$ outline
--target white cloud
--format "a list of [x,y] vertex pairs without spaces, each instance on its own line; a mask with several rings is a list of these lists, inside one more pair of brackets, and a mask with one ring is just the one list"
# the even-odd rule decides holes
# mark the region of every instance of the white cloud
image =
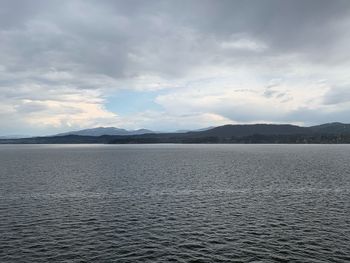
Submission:
[[233,37],[231,40],[222,42],[221,47],[225,49],[231,49],[240,51],[243,50],[257,52],[261,52],[267,49],[267,45],[260,41],[251,39],[249,38],[241,38]]
[[[232,122],[285,122],[302,123],[344,120],[348,109],[348,95],[350,60],[348,49],[350,38],[348,32],[350,4],[346,1],[291,1],[263,0],[253,3],[249,1],[164,1],[152,0],[147,2],[119,1],[35,1],[27,4],[22,1],[13,0],[2,3],[0,22],[0,133],[20,133],[24,131],[43,134],[67,129],[100,125],[159,129],[198,128]],[[122,90],[130,90],[140,92],[159,92],[155,101],[161,109],[122,115],[105,108],[108,96]]]

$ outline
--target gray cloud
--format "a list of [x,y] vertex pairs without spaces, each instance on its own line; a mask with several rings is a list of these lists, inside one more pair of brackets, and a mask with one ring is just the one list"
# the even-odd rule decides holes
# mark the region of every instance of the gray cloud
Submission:
[[[221,61],[234,62],[256,57],[294,53],[322,62],[343,59],[347,55],[339,44],[339,37],[343,36],[350,8],[349,1],[279,1],[260,1],[98,1],[32,1],[30,6],[26,1],[0,1],[3,8],[1,39],[2,59],[10,70],[22,71],[30,67],[39,68],[55,67],[61,70],[80,71],[104,74],[118,78],[153,72],[172,75],[185,72],[188,67],[206,61]],[[257,54],[240,50],[229,51],[221,49],[218,43],[241,37],[246,37],[256,39],[266,44],[268,49]]]
[[300,108],[296,110],[291,112],[285,116],[284,115],[283,121],[288,122],[297,120],[307,125],[312,125],[330,122],[330,121],[335,122],[340,122],[347,123],[349,122],[349,118],[350,112],[349,108],[340,108],[336,111],[328,111],[327,108],[315,109],[304,108]]
[[341,87],[334,87],[329,90],[324,96],[324,104],[329,105],[335,105],[337,104],[350,102],[350,90],[348,86],[343,86]]
[[[128,1],[100,0],[49,1],[41,0],[26,1],[14,0],[0,0],[0,100],[8,112],[49,112],[43,105],[49,101],[73,103],[81,97],[84,102],[93,103],[97,107],[103,108],[105,94],[121,89],[141,89],[147,87],[164,87],[178,89],[178,78],[190,84],[202,68],[217,67],[217,72],[207,72],[209,78],[229,69],[235,74],[238,69],[252,69],[261,79],[261,90],[266,89],[266,79],[273,79],[276,75],[304,69],[302,65],[330,67],[334,65],[348,67],[350,61],[348,28],[350,24],[350,2],[346,0],[286,0],[242,0],[195,0],[187,1],[153,0],[149,1],[135,0]],[[325,95],[324,104],[335,104],[347,100],[349,94],[346,88],[335,88]],[[241,107],[232,107],[227,99],[223,108],[232,109],[238,108],[234,114],[223,110],[223,114],[242,122],[252,119],[248,113],[250,105],[240,111]],[[289,101],[286,91],[270,87],[265,92],[265,97]],[[277,120],[284,120],[279,114],[267,110],[258,113],[254,118]],[[301,120],[302,110],[290,114],[292,120]],[[56,110],[48,114],[58,114]],[[338,82],[334,76],[333,82]]]
[[20,105],[16,105],[15,108],[17,111],[17,113],[27,113],[38,112],[43,111],[48,109],[49,108],[45,105],[35,102],[29,102],[25,103],[21,103]]

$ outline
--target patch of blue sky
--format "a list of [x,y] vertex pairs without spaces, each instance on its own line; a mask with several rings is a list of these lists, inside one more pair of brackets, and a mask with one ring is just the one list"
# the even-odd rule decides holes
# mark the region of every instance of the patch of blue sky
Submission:
[[162,110],[161,106],[155,102],[156,97],[161,93],[158,91],[139,91],[125,90],[121,90],[109,96],[108,96],[107,100],[105,104],[106,109],[112,112],[122,115],[126,115],[130,114],[149,110],[156,111]]

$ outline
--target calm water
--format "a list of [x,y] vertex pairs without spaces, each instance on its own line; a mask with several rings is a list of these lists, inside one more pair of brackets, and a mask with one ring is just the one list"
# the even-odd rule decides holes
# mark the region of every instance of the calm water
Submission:
[[98,146],[0,145],[0,262],[238,262],[350,262],[350,146],[338,145],[163,145]]

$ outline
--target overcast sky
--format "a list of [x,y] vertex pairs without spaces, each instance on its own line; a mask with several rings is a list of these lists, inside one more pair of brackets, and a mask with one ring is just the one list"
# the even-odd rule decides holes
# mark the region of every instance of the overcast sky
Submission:
[[228,0],[168,1],[138,0],[111,1],[105,0],[58,1],[50,0],[0,0],[0,135],[13,134],[39,135],[99,126],[112,126],[129,129],[144,128],[159,130],[193,129],[230,123],[290,123],[306,125],[337,121],[350,123],[350,1],[344,0]]

